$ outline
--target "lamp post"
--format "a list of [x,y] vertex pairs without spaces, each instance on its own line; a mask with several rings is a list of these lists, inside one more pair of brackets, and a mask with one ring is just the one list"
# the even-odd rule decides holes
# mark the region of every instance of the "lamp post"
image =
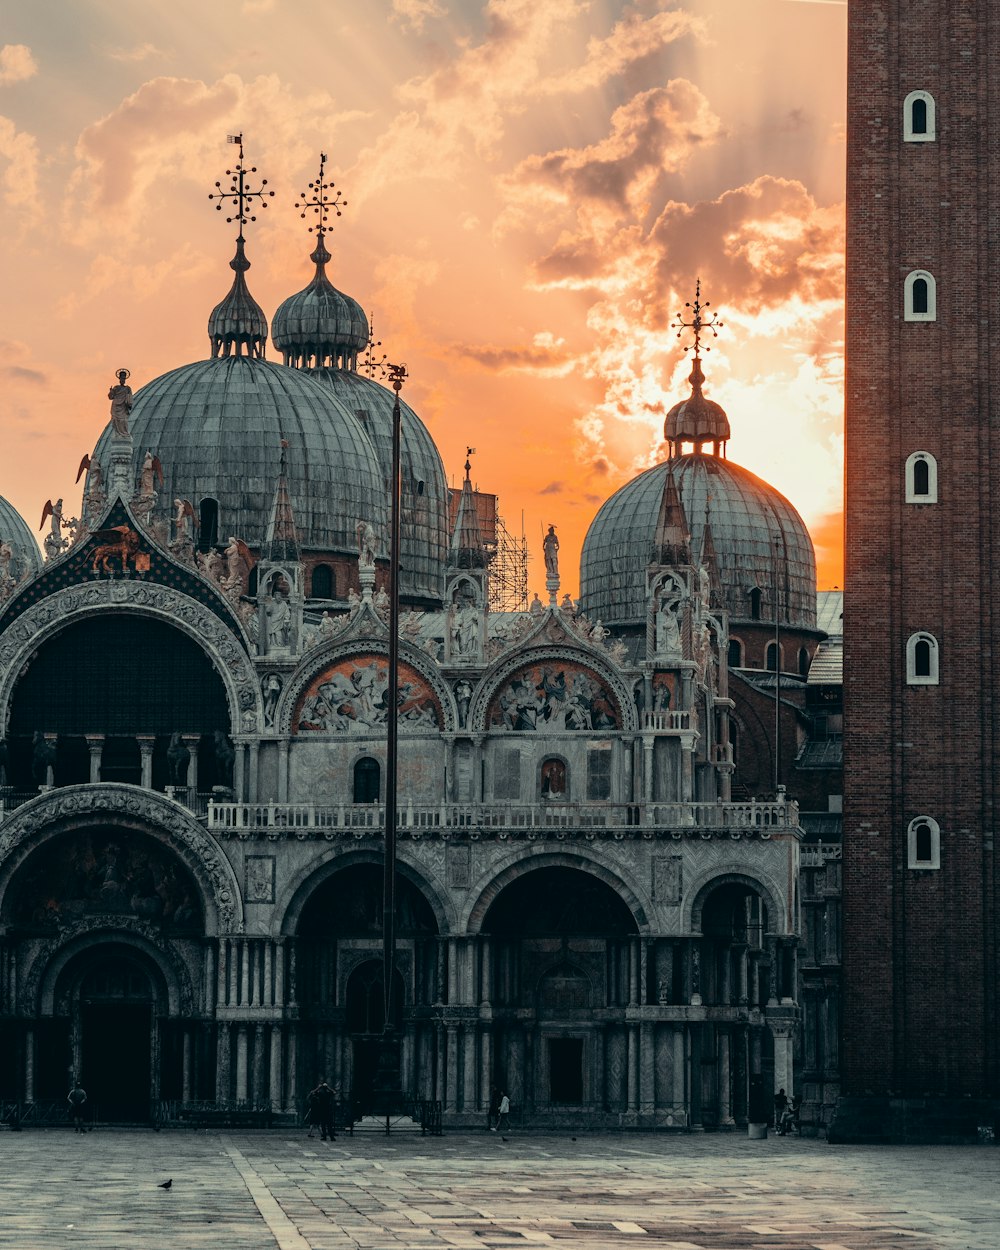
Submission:
[[400,478],[400,390],[407,375],[405,365],[389,364],[389,379],[395,393],[392,419],[389,568],[388,578],[389,616],[385,812],[383,879],[383,973],[384,1021],[376,1083],[382,1111],[388,1116],[401,1096],[400,1079],[400,1043],[395,1016],[393,991],[395,968],[397,783],[398,779],[398,653],[400,522],[401,485]]

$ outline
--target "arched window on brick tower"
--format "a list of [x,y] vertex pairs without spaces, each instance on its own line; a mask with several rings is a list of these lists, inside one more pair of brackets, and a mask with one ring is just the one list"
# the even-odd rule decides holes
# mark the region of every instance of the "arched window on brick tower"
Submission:
[[932,274],[923,270],[916,270],[909,273],[904,280],[904,320],[909,322],[928,321],[936,321],[936,282]]
[[905,97],[903,109],[903,141],[912,143],[933,142],[936,138],[936,107],[934,97],[926,91],[912,91]]
[[938,642],[934,636],[925,632],[919,632],[910,636],[906,645],[906,663],[907,683],[911,685],[937,685],[939,681],[939,653]]
[[911,821],[907,833],[907,866],[912,869],[940,869],[940,829],[936,821],[928,816],[918,816]]
[[925,451],[918,451],[911,454],[907,459],[905,467],[905,499],[907,503],[938,503],[937,470],[937,463],[933,455]]

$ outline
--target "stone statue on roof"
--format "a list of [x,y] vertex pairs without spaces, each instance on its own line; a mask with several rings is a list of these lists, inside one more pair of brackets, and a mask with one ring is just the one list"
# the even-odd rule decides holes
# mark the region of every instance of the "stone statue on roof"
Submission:
[[111,401],[111,420],[115,435],[122,439],[130,438],[129,421],[129,416],[133,406],[133,392],[126,382],[129,375],[128,369],[120,369],[117,373],[118,383],[109,389],[108,397]]

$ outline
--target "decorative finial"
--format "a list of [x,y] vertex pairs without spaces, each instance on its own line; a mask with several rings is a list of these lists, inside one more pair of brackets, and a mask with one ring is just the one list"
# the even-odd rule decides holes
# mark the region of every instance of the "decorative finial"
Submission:
[[387,363],[389,381],[398,396],[404,382],[408,377],[405,364],[397,364]]
[[384,378],[387,372],[387,355],[383,352],[380,358],[375,359],[375,349],[382,346],[381,340],[374,340],[374,322],[373,313],[369,313],[369,333],[366,353],[362,360],[361,368],[371,378],[377,376]]
[[209,199],[219,201],[216,205],[217,211],[221,211],[224,202],[230,201],[237,211],[233,216],[226,218],[227,223],[238,222],[240,227],[238,240],[243,242],[243,227],[247,222],[256,220],[255,215],[249,213],[249,207],[254,199],[260,200],[262,209],[267,206],[266,200],[274,196],[274,191],[264,191],[268,180],[263,178],[260,189],[250,190],[247,184],[247,175],[257,173],[257,167],[244,168],[243,138],[242,134],[226,136],[228,141],[239,145],[239,161],[233,170],[226,169],[226,176],[232,180],[229,190],[223,190],[219,181],[214,184],[218,191],[209,194]]
[[[724,324],[714,312],[708,319],[703,315],[710,306],[710,301],[700,302],[700,277],[696,282],[696,293],[694,302],[686,302],[684,308],[692,310],[691,321],[685,321],[683,309],[676,314],[676,319],[670,326],[678,330],[677,336],[680,340],[685,329],[691,329],[694,333],[694,343],[682,347],[685,352],[693,348],[695,359],[700,356],[702,331],[711,330],[714,337],[718,337],[718,331]],[[712,349],[706,345],[704,350],[708,352]]]
[[[319,219],[316,224],[308,227],[310,233],[315,232],[322,238],[326,231],[330,210],[334,211],[337,217],[342,215],[341,206],[346,207],[348,202],[342,199],[342,193],[339,189],[332,198],[326,193],[335,189],[334,181],[324,182],[324,174],[327,157],[325,153],[321,153],[319,174],[316,180],[308,184],[308,191],[300,192],[300,200],[295,202],[295,207],[303,210],[300,215],[304,220],[310,208]],[[308,192],[313,193],[310,199]]]
[[470,480],[471,468],[471,461],[470,459],[472,455],[476,454],[476,448],[467,445],[467,458],[464,467],[466,475],[466,480]]

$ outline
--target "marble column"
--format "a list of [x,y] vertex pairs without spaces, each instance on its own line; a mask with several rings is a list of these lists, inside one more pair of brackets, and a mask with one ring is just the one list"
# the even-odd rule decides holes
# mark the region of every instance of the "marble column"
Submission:
[[289,758],[289,750],[290,744],[287,738],[279,740],[278,745],[278,803],[284,803],[288,802]]
[[449,1023],[447,1027],[446,1092],[445,1100],[448,1110],[453,1111],[458,1110],[458,1030],[456,1025]]
[[640,1109],[644,1115],[652,1115],[655,1109],[655,1060],[654,1027],[652,1022],[643,1022],[640,1026]]
[[140,754],[140,786],[145,789],[152,789],[152,777],[153,755],[155,744],[155,735],[136,735]]
[[478,1109],[484,1112],[488,1110],[491,1091],[494,1083],[493,1078],[493,1034],[492,1025],[488,1023],[483,1026],[480,1035],[480,1088]]
[[493,992],[492,945],[489,936],[483,935],[480,939],[481,981],[481,1002],[484,1007],[490,1006]]
[[732,1063],[731,1036],[727,1029],[720,1029],[718,1033],[718,1108],[720,1125],[730,1126],[735,1123],[732,1113]]
[[264,1024],[259,1022],[254,1025],[254,1044],[252,1070],[252,1099],[255,1107],[262,1107],[265,1102],[264,1067],[265,1054],[264,1041]]
[[789,1095],[794,1089],[793,1052],[794,1027],[791,1023],[775,1024],[770,1025],[773,1038],[774,1058],[774,1093],[783,1087]]
[[236,1088],[235,1097],[238,1102],[247,1102],[249,1098],[248,1079],[248,1026],[242,1023],[237,1026],[236,1073]]
[[193,800],[198,790],[198,751],[201,735],[182,734],[182,741],[189,751],[189,759],[187,779],[187,786],[189,802]]
[[639,1089],[639,1047],[638,1026],[634,1024],[629,1024],[626,1031],[627,1037],[627,1095],[628,1111],[631,1116],[638,1112]]
[[85,735],[89,756],[89,782],[94,785],[101,781],[101,766],[105,735]]
[[231,1080],[231,1038],[230,1025],[225,1022],[220,1022],[217,1027],[216,1089],[216,1101],[225,1104],[231,1100],[230,1084]]
[[270,1031],[269,1095],[271,1110],[278,1111],[283,1109],[284,1104],[282,1094],[282,1025],[278,1023],[272,1023]]
[[685,1035],[685,1025],[678,1024],[673,1027],[673,1062],[672,1066],[673,1084],[673,1101],[675,1109],[682,1110],[689,1121],[689,1111],[687,1095],[687,1049]]
[[464,1027],[463,1084],[463,1110],[469,1114],[476,1109],[477,1066],[476,1061],[476,1025],[469,1021]]
[[259,754],[259,743],[255,740],[250,742],[249,749],[249,764],[247,782],[247,792],[246,801],[250,803],[258,802]]

